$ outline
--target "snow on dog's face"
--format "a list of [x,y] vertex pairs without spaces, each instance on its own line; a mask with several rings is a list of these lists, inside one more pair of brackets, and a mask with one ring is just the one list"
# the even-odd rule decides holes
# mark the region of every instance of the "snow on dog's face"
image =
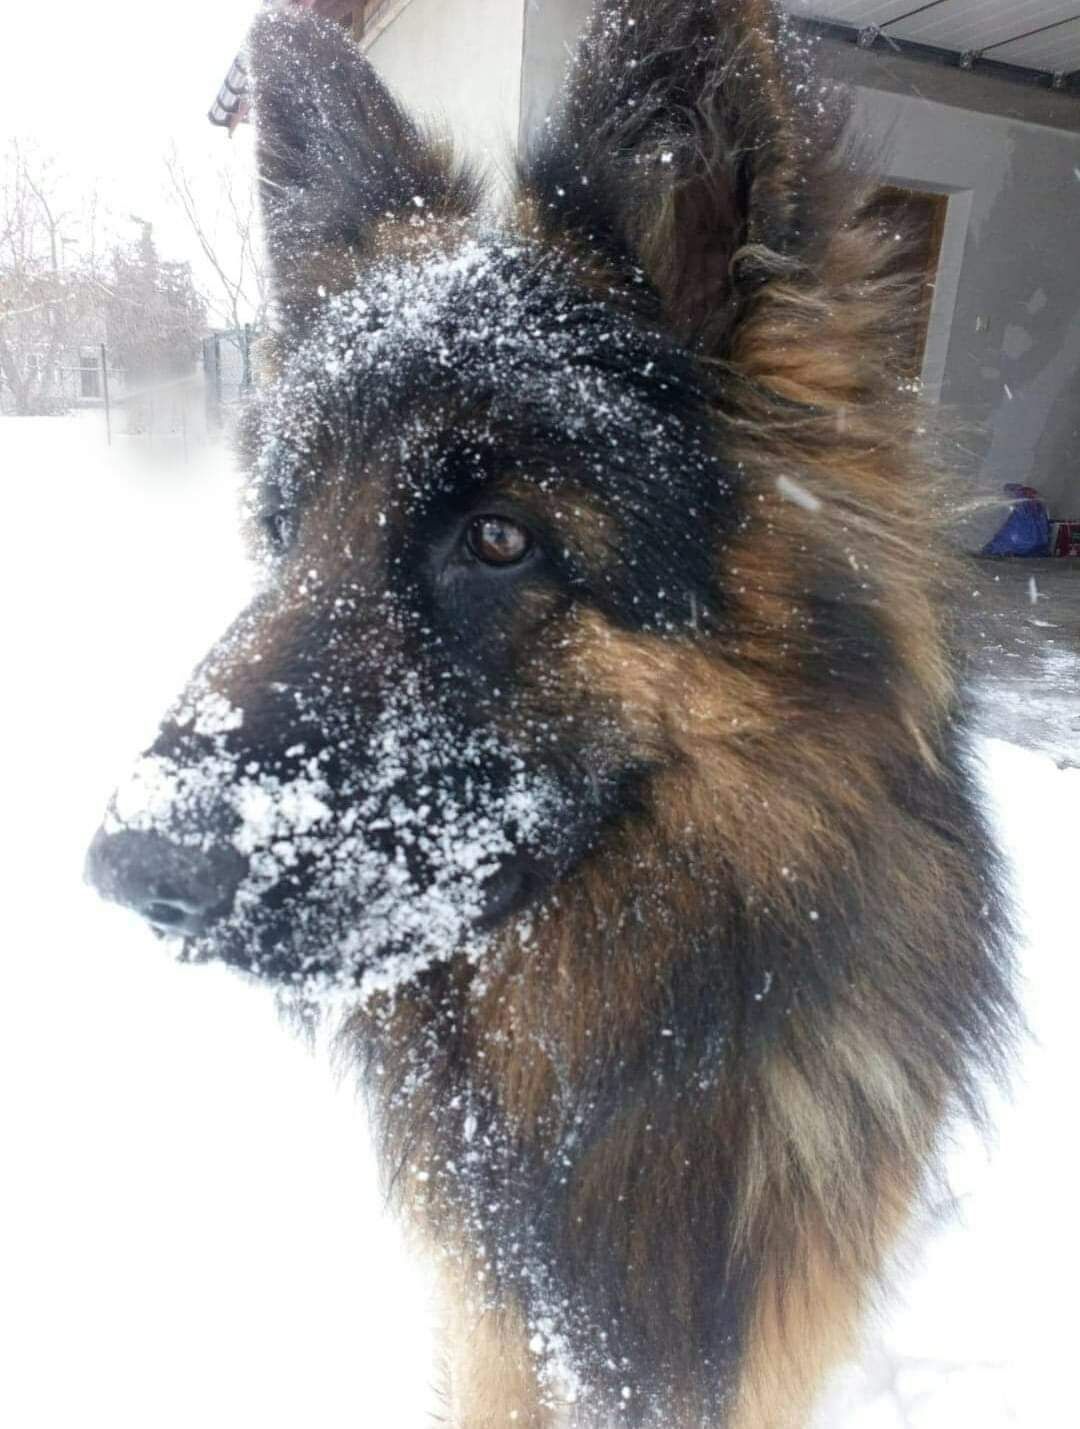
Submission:
[[[322,26],[274,19],[258,30],[254,52],[269,233],[281,320],[275,373],[252,416],[250,518],[265,569],[261,593],[212,652],[113,804],[92,856],[92,876],[106,894],[138,907],[157,928],[184,936],[190,956],[215,956],[290,984],[386,987],[457,951],[479,956],[494,929],[542,901],[611,821],[633,810],[652,752],[627,733],[628,715],[594,686],[590,653],[609,628],[677,634],[703,628],[717,607],[710,548],[731,488],[711,450],[711,428],[695,368],[629,298],[604,288],[581,260],[525,237],[487,232],[458,211],[469,184],[438,165],[357,57],[331,81],[304,48],[329,43]],[[355,149],[364,184],[322,151],[378,110],[382,148]],[[297,116],[298,65],[325,112]]]

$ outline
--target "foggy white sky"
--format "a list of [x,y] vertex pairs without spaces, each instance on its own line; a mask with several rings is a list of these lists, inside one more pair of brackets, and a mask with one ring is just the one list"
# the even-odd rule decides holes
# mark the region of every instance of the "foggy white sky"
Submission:
[[57,154],[62,170],[81,186],[96,181],[122,239],[138,236],[126,216],[132,212],[151,220],[163,257],[196,258],[191,238],[166,197],[162,160],[172,140],[190,172],[207,174],[223,159],[242,168],[250,161],[252,133],[245,129],[232,139],[207,123],[207,111],[259,5],[259,0],[183,0],[183,4],[146,0],[6,0],[0,37],[0,143],[13,136],[35,139],[43,150]]

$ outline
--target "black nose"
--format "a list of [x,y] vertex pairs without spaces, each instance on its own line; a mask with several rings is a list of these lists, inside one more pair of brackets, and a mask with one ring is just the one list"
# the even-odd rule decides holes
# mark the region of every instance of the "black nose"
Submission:
[[87,855],[86,878],[103,897],[136,910],[159,931],[190,937],[201,935],[230,911],[238,886],[247,872],[247,860],[229,846],[204,850],[177,845],[155,832],[124,830],[112,834],[99,829]]

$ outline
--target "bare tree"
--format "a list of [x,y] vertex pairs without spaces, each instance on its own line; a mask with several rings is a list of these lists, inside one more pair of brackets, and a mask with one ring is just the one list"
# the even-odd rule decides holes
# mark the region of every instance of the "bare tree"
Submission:
[[56,410],[63,400],[57,389],[60,363],[69,352],[73,338],[103,294],[96,266],[96,200],[75,200],[65,194],[54,162],[20,141],[12,139],[0,158],[0,383],[10,389],[17,414]]
[[229,165],[220,165],[213,176],[211,198],[206,184],[197,186],[173,149],[166,158],[165,165],[170,191],[187,222],[214,279],[211,291],[204,294],[209,308],[225,327],[239,331],[247,322],[257,326],[264,320],[268,299],[268,288],[258,221],[258,206],[254,179],[241,180]]
[[105,308],[109,350],[129,379],[143,385],[186,375],[194,370],[200,339],[206,328],[205,306],[193,283],[189,263],[162,259],[153,238],[153,224],[132,214],[131,219],[142,228],[137,243],[113,247],[110,263],[110,288]]

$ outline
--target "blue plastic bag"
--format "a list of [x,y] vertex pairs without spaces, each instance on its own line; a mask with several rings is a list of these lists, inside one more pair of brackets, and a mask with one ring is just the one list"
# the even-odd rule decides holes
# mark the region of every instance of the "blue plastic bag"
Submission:
[[1048,556],[1050,552],[1050,525],[1048,509],[1033,489],[1009,484],[1004,489],[1011,495],[1022,495],[1023,499],[1014,501],[1010,514],[994,537],[985,545],[981,553],[985,556]]

